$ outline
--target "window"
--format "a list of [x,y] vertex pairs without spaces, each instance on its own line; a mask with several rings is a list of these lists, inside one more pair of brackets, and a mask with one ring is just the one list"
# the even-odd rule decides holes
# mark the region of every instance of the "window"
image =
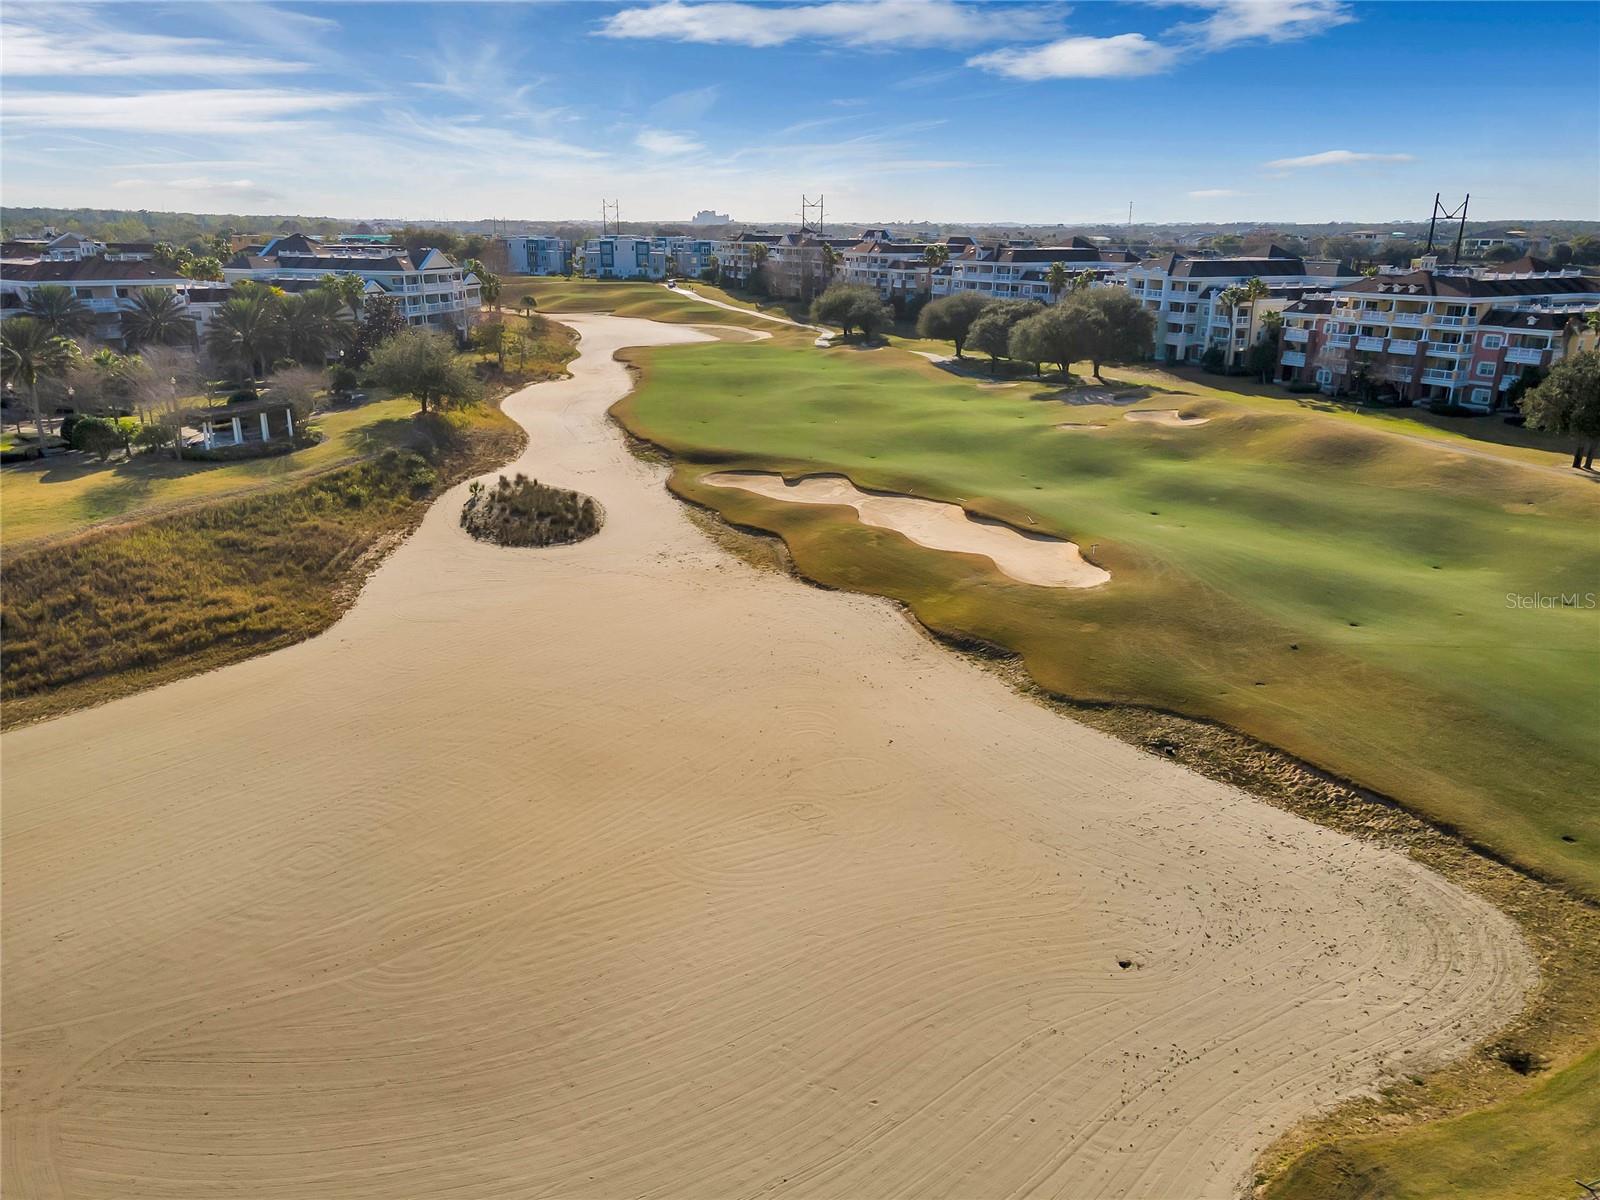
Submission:
[[1475,366],[1475,374],[1480,377],[1492,378],[1496,372],[1496,364],[1491,361],[1478,362]]
[[1483,388],[1474,388],[1472,392],[1472,403],[1476,405],[1482,405],[1487,406],[1490,402],[1490,393],[1489,389]]
[[1485,349],[1498,349],[1502,347],[1503,343],[1503,339],[1502,335],[1496,334],[1485,334],[1482,340],[1482,344]]
[[1316,382],[1320,385],[1327,385],[1331,383],[1333,378],[1331,369],[1325,367],[1317,369],[1315,374]]

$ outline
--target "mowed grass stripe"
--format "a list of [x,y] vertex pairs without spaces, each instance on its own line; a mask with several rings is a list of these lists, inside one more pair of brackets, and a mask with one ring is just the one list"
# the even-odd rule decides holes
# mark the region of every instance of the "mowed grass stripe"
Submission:
[[[634,431],[697,463],[786,472],[844,471],[860,486],[943,499],[1075,540],[1114,580],[1091,595],[1034,595],[986,572],[860,529],[846,511],[814,511],[695,484],[700,469],[680,468],[675,486],[737,520],[783,533],[808,575],[904,600],[932,625],[1017,649],[1042,685],[1075,696],[1145,703],[1224,721],[1399,801],[1530,868],[1600,896],[1600,818],[1588,802],[1600,765],[1591,730],[1600,725],[1600,612],[1585,607],[1519,608],[1508,597],[1600,591],[1600,497],[1582,482],[1402,440],[1286,403],[1280,413],[1218,399],[1150,394],[1129,405],[1070,405],[1042,385],[987,389],[896,350],[819,352],[797,340],[648,351],[643,385],[618,411]],[[1176,430],[1124,420],[1128,408],[1174,408],[1211,418],[1206,425]],[[1063,421],[1105,425],[1095,432],[1061,432]]]

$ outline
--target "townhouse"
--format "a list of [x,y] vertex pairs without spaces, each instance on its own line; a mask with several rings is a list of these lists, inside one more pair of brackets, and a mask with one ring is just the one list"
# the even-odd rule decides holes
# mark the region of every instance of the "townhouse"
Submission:
[[598,279],[662,279],[666,272],[666,251],[649,237],[630,235],[607,235],[588,239],[578,252],[584,275]]
[[479,280],[436,249],[425,249],[416,263],[402,246],[325,245],[299,234],[266,243],[259,254],[241,253],[223,266],[224,279],[230,284],[243,280],[254,280],[298,291],[327,274],[353,274],[366,281],[368,294],[393,295],[410,325],[462,332],[480,317],[482,302]]
[[[1504,403],[1504,395],[1528,369],[1546,369],[1561,358],[1587,312],[1600,308],[1600,278],[1586,277],[1575,269],[1502,273],[1439,270],[1431,258],[1418,270],[1385,272],[1343,285],[1286,310],[1277,377],[1282,383],[1313,383],[1326,392],[1388,396],[1403,404],[1443,404],[1488,412]],[[1542,266],[1535,259],[1515,266]]]
[[121,342],[121,315],[142,288],[153,287],[176,291],[192,283],[172,269],[160,267],[148,261],[119,259],[100,256],[27,261],[7,260],[0,271],[0,318],[22,314],[29,295],[41,286],[65,286],[94,316],[93,337],[106,342]]
[[1258,278],[1267,285],[1276,307],[1287,308],[1302,293],[1358,277],[1350,266],[1329,260],[1307,260],[1271,245],[1258,254],[1230,257],[1191,257],[1177,253],[1128,267],[1124,273],[1126,288],[1157,319],[1152,358],[1173,363],[1198,361],[1209,347],[1247,346],[1261,316],[1256,305],[1232,311],[1219,300],[1224,292]]
[[568,272],[573,247],[569,242],[559,237],[526,235],[522,236],[509,236],[504,239],[510,273],[522,275],[560,275]]

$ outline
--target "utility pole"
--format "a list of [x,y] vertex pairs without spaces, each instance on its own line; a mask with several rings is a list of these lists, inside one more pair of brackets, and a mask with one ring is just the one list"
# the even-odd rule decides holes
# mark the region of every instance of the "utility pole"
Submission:
[[1426,253],[1431,255],[1434,250],[1435,237],[1438,220],[1442,217],[1445,221],[1458,221],[1458,232],[1455,240],[1452,264],[1458,264],[1468,206],[1470,202],[1470,193],[1466,195],[1458,210],[1448,210],[1441,204],[1441,193],[1436,193],[1430,224]]
[[[819,194],[818,198],[814,203],[802,194],[802,204],[800,212],[800,233],[815,232],[821,237],[825,221],[824,212],[824,196]],[[817,214],[817,226],[816,230],[811,230],[808,224],[808,214],[811,210],[815,210]]]

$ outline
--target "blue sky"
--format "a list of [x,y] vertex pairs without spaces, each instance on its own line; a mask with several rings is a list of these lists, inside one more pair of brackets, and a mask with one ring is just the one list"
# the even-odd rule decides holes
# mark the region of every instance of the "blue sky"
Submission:
[[1150,221],[1426,219],[1434,193],[1471,194],[1474,218],[1600,218],[1600,4],[1371,3],[1313,0],[1042,4],[932,0],[815,0],[800,4],[672,1],[643,3],[35,4],[8,0],[3,11],[3,198],[5,203],[419,218],[596,218],[602,197],[619,199],[624,219],[678,220],[705,206],[751,221],[793,218],[800,194],[826,194],[829,220],[1116,221],[1127,215]]

